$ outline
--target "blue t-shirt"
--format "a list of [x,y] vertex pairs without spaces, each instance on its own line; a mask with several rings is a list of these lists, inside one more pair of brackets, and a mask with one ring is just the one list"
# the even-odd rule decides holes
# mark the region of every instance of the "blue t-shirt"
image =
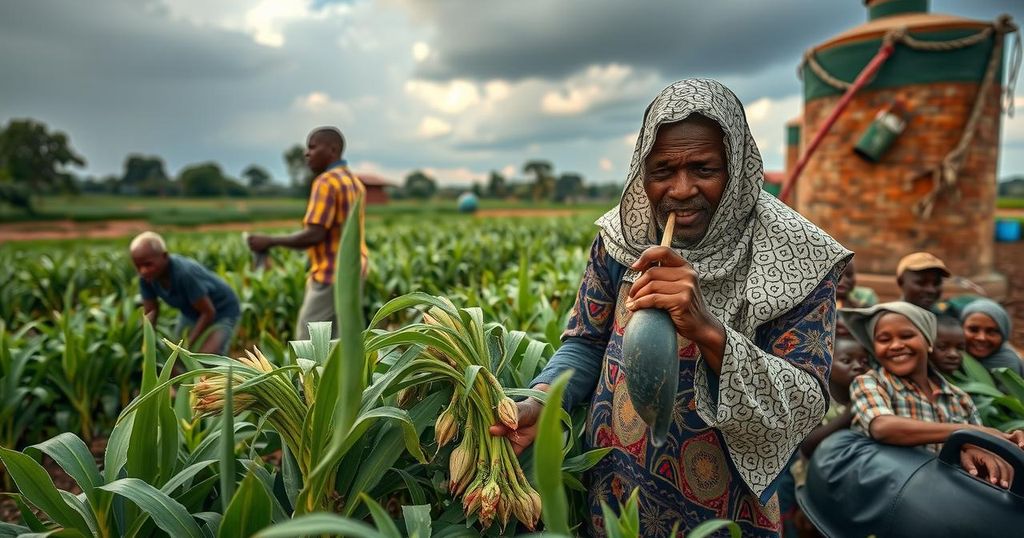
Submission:
[[215,320],[238,317],[240,313],[239,301],[235,293],[224,280],[191,258],[171,254],[166,270],[170,280],[170,288],[164,288],[158,280],[151,283],[139,277],[142,299],[147,300],[161,299],[169,305],[179,310],[183,316],[192,321],[198,320],[199,313],[192,305],[204,296],[208,296],[216,309]]

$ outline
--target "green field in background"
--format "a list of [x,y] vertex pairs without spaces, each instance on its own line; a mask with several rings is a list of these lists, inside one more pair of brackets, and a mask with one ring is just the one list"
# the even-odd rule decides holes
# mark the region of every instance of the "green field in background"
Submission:
[[[30,215],[21,210],[0,205],[0,222],[12,222],[70,220],[83,223],[117,220],[145,220],[155,225],[172,226],[191,226],[232,222],[247,222],[300,219],[304,213],[306,201],[298,198],[176,198],[132,197],[83,195],[41,198],[36,201],[36,215]],[[436,213],[457,213],[456,201],[452,200],[437,200],[423,201],[403,200],[381,205],[372,205],[367,208],[368,216],[381,215]],[[576,204],[562,204],[548,202],[481,200],[480,209],[565,209],[600,212],[613,206],[615,201],[584,202]]]

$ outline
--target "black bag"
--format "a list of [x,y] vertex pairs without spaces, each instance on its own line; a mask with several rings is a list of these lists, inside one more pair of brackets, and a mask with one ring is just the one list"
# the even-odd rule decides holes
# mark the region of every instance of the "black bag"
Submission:
[[[1024,451],[1004,439],[973,430],[960,430],[950,436],[938,457],[922,449],[881,444],[855,432],[845,430],[831,435],[819,445],[809,463],[806,485],[797,491],[798,504],[811,522],[825,535],[831,538],[862,538],[873,535],[878,538],[929,537],[1002,537],[1024,535]],[[959,452],[963,444],[973,444],[997,454],[1013,466],[1015,475],[1010,490],[1004,490],[970,476],[960,466]]]

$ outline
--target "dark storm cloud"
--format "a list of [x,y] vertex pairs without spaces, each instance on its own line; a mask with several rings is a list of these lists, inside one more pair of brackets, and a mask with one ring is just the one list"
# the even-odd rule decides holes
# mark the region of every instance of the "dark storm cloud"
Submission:
[[217,30],[167,18],[158,7],[138,2],[115,1],[93,4],[47,0],[34,0],[30,2],[0,2],[0,51],[0,67],[7,80],[0,87],[0,95],[16,86],[53,81],[68,84],[95,78],[117,83],[129,80],[134,84],[140,81],[171,82],[187,79],[226,79],[237,80],[279,65],[282,59],[276,51],[255,45],[250,37],[242,33]]
[[461,76],[484,79],[497,77],[514,79],[530,77],[560,78],[591,64],[618,63],[657,70],[669,77],[703,71],[720,75],[758,71],[780,61],[794,62],[808,45],[864,19],[864,9],[856,2],[783,0],[770,2],[706,2],[701,0],[624,2],[616,0],[575,0],[564,2],[529,0],[517,2],[414,2],[413,10],[437,30],[432,43],[436,54],[419,69],[422,76],[439,79]]

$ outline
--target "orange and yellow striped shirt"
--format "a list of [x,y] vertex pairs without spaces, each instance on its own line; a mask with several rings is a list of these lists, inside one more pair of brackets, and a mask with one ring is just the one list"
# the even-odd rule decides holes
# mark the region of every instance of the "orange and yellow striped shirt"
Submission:
[[[358,197],[365,197],[365,187],[359,179],[354,176],[345,164],[341,163],[320,174],[313,182],[310,196],[303,224],[323,226],[327,231],[326,240],[307,249],[310,262],[310,278],[317,282],[327,284],[333,283],[335,263],[343,227]],[[361,209],[358,218],[363,237],[361,248],[361,261],[364,273],[367,265],[368,251],[365,241],[365,211]]]

